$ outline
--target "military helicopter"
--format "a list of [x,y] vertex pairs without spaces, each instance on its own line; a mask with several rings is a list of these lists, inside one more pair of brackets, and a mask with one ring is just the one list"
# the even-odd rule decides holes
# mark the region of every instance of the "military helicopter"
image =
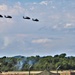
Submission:
[[40,20],[36,19],[33,19],[32,17],[32,20],[38,22]]
[[26,16],[25,18],[23,15],[23,19],[30,19],[30,17]]
[[2,14],[1,16],[0,14],[0,18],[3,18]]
[[5,18],[12,18],[12,16],[7,15],[9,16],[4,15]]

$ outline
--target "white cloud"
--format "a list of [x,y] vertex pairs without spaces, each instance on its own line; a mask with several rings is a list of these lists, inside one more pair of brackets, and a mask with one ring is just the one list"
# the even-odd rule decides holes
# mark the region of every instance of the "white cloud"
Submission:
[[49,39],[44,38],[46,39],[40,39],[32,40],[32,43],[46,43],[51,42],[51,40]]
[[12,7],[9,9],[9,12],[14,15],[18,15],[18,14],[26,12],[24,11],[26,10],[22,7],[20,2],[17,3]]
[[55,25],[54,24],[53,29],[57,29],[58,27],[59,26]]
[[38,4],[44,5],[48,5],[48,1],[42,1]]
[[10,41],[8,37],[4,37],[4,46],[8,46],[10,43]]
[[7,5],[3,4],[1,5],[0,6],[0,11],[6,11],[8,9]]
[[2,18],[1,20],[0,18],[0,33],[2,33],[7,32],[11,27],[12,29],[12,27],[14,23],[15,22],[11,19],[6,19]]
[[0,5],[0,11],[4,14],[17,15],[17,14],[25,12],[25,9],[22,7],[20,2],[17,2],[17,3],[12,6],[11,6],[4,4]]
[[[23,44],[24,43],[23,38],[20,37],[17,37],[17,36],[5,36],[3,37],[3,45],[1,49],[6,49],[8,47],[9,48],[11,46],[15,45],[16,48],[16,45]],[[16,45],[15,45],[16,42]]]
[[33,2],[34,5],[38,3],[34,2]]
[[[17,3],[12,6],[11,6],[4,4],[0,5],[0,11],[1,13],[0,14],[3,15],[3,18],[0,18],[0,33],[1,33],[5,32],[9,30],[13,27],[14,27],[15,21],[17,20],[15,20],[13,15],[18,15],[24,13],[25,9],[22,7],[20,2],[17,2]],[[11,15],[12,17],[12,19],[8,19],[4,18],[4,15]]]
[[31,6],[30,10],[34,10],[36,8],[32,7]]
[[3,40],[4,40],[3,43],[4,41],[2,48],[0,49],[5,49],[11,42],[10,38],[6,36],[5,36]]
[[65,28],[69,28],[74,26],[70,23],[68,23],[63,27]]

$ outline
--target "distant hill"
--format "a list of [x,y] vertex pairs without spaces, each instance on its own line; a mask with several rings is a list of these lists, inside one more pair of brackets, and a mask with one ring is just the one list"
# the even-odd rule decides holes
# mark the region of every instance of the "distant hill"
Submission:
[[15,58],[27,58],[24,56],[18,55],[16,56],[12,56]]

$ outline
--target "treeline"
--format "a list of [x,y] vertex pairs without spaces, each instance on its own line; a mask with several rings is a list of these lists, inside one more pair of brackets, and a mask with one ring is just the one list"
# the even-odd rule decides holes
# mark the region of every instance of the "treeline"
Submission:
[[0,71],[26,71],[30,69],[33,70],[39,70],[37,71],[47,69],[51,70],[55,70],[59,67],[57,66],[61,66],[59,68],[59,70],[71,70],[69,69],[74,70],[75,70],[75,57],[72,56],[66,57],[66,54],[65,53],[61,53],[63,54],[52,56],[46,56],[40,57],[39,55],[35,56],[28,57],[20,56],[9,57],[3,56],[5,57],[0,58]]

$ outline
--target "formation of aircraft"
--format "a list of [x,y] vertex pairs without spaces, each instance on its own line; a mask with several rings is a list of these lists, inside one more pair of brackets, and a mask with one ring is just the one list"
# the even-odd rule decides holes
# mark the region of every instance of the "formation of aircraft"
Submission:
[[[12,16],[6,15],[8,16],[4,15],[5,18],[12,18]],[[3,18],[2,14],[1,16],[0,14],[0,18]]]
[[[12,16],[8,15],[6,15],[8,16],[4,15],[5,18],[10,18],[11,20]],[[27,19],[30,20],[31,18],[27,16],[25,16],[27,17],[23,16],[23,19]],[[36,17],[36,19],[32,18],[32,21],[34,21],[38,22],[39,21]],[[3,18],[3,15],[0,15],[0,18]]]
[[[31,18],[27,16],[25,18],[23,15],[23,19],[31,19]],[[36,19],[33,19],[32,17],[32,21],[34,21],[38,22],[40,20]]]

